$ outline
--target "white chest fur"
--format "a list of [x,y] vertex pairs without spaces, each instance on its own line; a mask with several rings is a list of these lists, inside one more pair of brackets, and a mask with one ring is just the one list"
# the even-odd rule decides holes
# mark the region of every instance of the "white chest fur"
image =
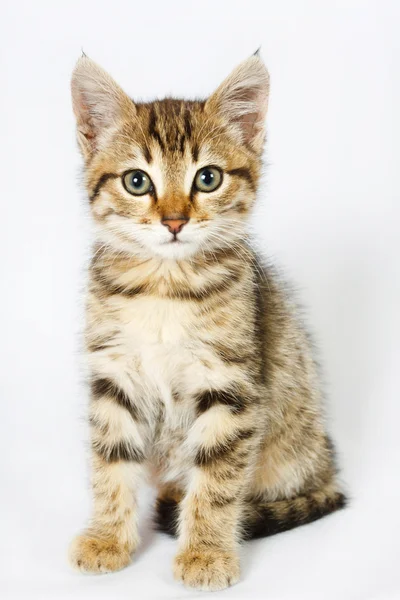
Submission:
[[172,300],[148,297],[135,299],[119,309],[119,315],[121,331],[127,353],[138,357],[143,375],[150,381],[157,385],[164,400],[168,401],[174,385],[187,387],[186,379],[190,378],[190,370],[193,365],[200,369],[201,363],[199,354],[204,353],[204,345],[194,325],[194,316],[192,307],[185,303]]
[[193,396],[199,390],[216,385],[220,385],[224,370],[221,366],[210,343],[210,332],[203,328],[196,303],[149,296],[140,296],[128,298],[114,296],[108,300],[109,308],[106,320],[102,327],[106,336],[108,331],[112,332],[112,340],[109,347],[90,356],[92,370],[115,377],[136,402],[145,402],[150,407],[152,400],[161,400],[165,406],[166,417],[177,418],[175,396],[188,397]]

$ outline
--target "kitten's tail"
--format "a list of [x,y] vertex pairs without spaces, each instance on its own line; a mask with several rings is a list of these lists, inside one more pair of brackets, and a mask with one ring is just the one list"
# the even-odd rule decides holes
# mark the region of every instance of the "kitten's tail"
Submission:
[[346,506],[346,496],[330,483],[318,490],[291,498],[269,502],[256,498],[248,500],[245,510],[246,516],[243,525],[243,539],[251,539],[269,536],[312,522]]
[[[317,490],[291,498],[269,502],[259,498],[248,498],[243,507],[242,534],[243,539],[251,539],[269,536],[312,522],[346,506],[346,496],[336,488],[335,484],[331,483]],[[174,498],[159,497],[156,506],[156,525],[158,529],[173,536],[177,536],[177,526],[179,514],[179,502]]]

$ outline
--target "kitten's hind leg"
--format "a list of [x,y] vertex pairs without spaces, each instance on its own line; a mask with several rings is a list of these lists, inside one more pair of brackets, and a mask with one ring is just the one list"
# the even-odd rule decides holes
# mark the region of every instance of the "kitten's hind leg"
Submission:
[[[338,482],[334,450],[331,440],[325,433],[318,431],[317,425],[308,425],[308,436],[301,437],[301,432],[288,427],[285,434],[266,444],[259,455],[252,483],[245,499],[242,535],[246,539],[269,536],[312,522],[344,507],[347,501]],[[294,430],[298,438],[293,435]]]

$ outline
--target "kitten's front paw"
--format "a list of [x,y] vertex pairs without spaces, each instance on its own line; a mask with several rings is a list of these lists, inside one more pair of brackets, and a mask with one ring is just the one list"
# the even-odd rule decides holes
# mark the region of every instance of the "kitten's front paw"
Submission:
[[69,555],[70,562],[73,567],[83,572],[90,573],[105,573],[119,570],[125,567],[130,563],[131,559],[129,550],[127,546],[122,546],[115,541],[98,538],[89,534],[83,534],[76,537],[73,541],[70,548]]
[[174,575],[176,579],[182,581],[186,586],[205,591],[214,591],[221,590],[238,582],[240,573],[239,559],[236,554],[219,550],[201,549],[182,552],[175,558],[174,567]]

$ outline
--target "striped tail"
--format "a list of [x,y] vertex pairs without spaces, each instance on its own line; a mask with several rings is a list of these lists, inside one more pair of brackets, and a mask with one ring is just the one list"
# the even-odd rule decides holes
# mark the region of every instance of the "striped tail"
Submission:
[[347,501],[345,495],[334,488],[331,483],[318,490],[291,498],[269,502],[257,498],[249,499],[245,509],[246,515],[243,525],[243,539],[253,539],[273,535],[312,522],[346,506]]

